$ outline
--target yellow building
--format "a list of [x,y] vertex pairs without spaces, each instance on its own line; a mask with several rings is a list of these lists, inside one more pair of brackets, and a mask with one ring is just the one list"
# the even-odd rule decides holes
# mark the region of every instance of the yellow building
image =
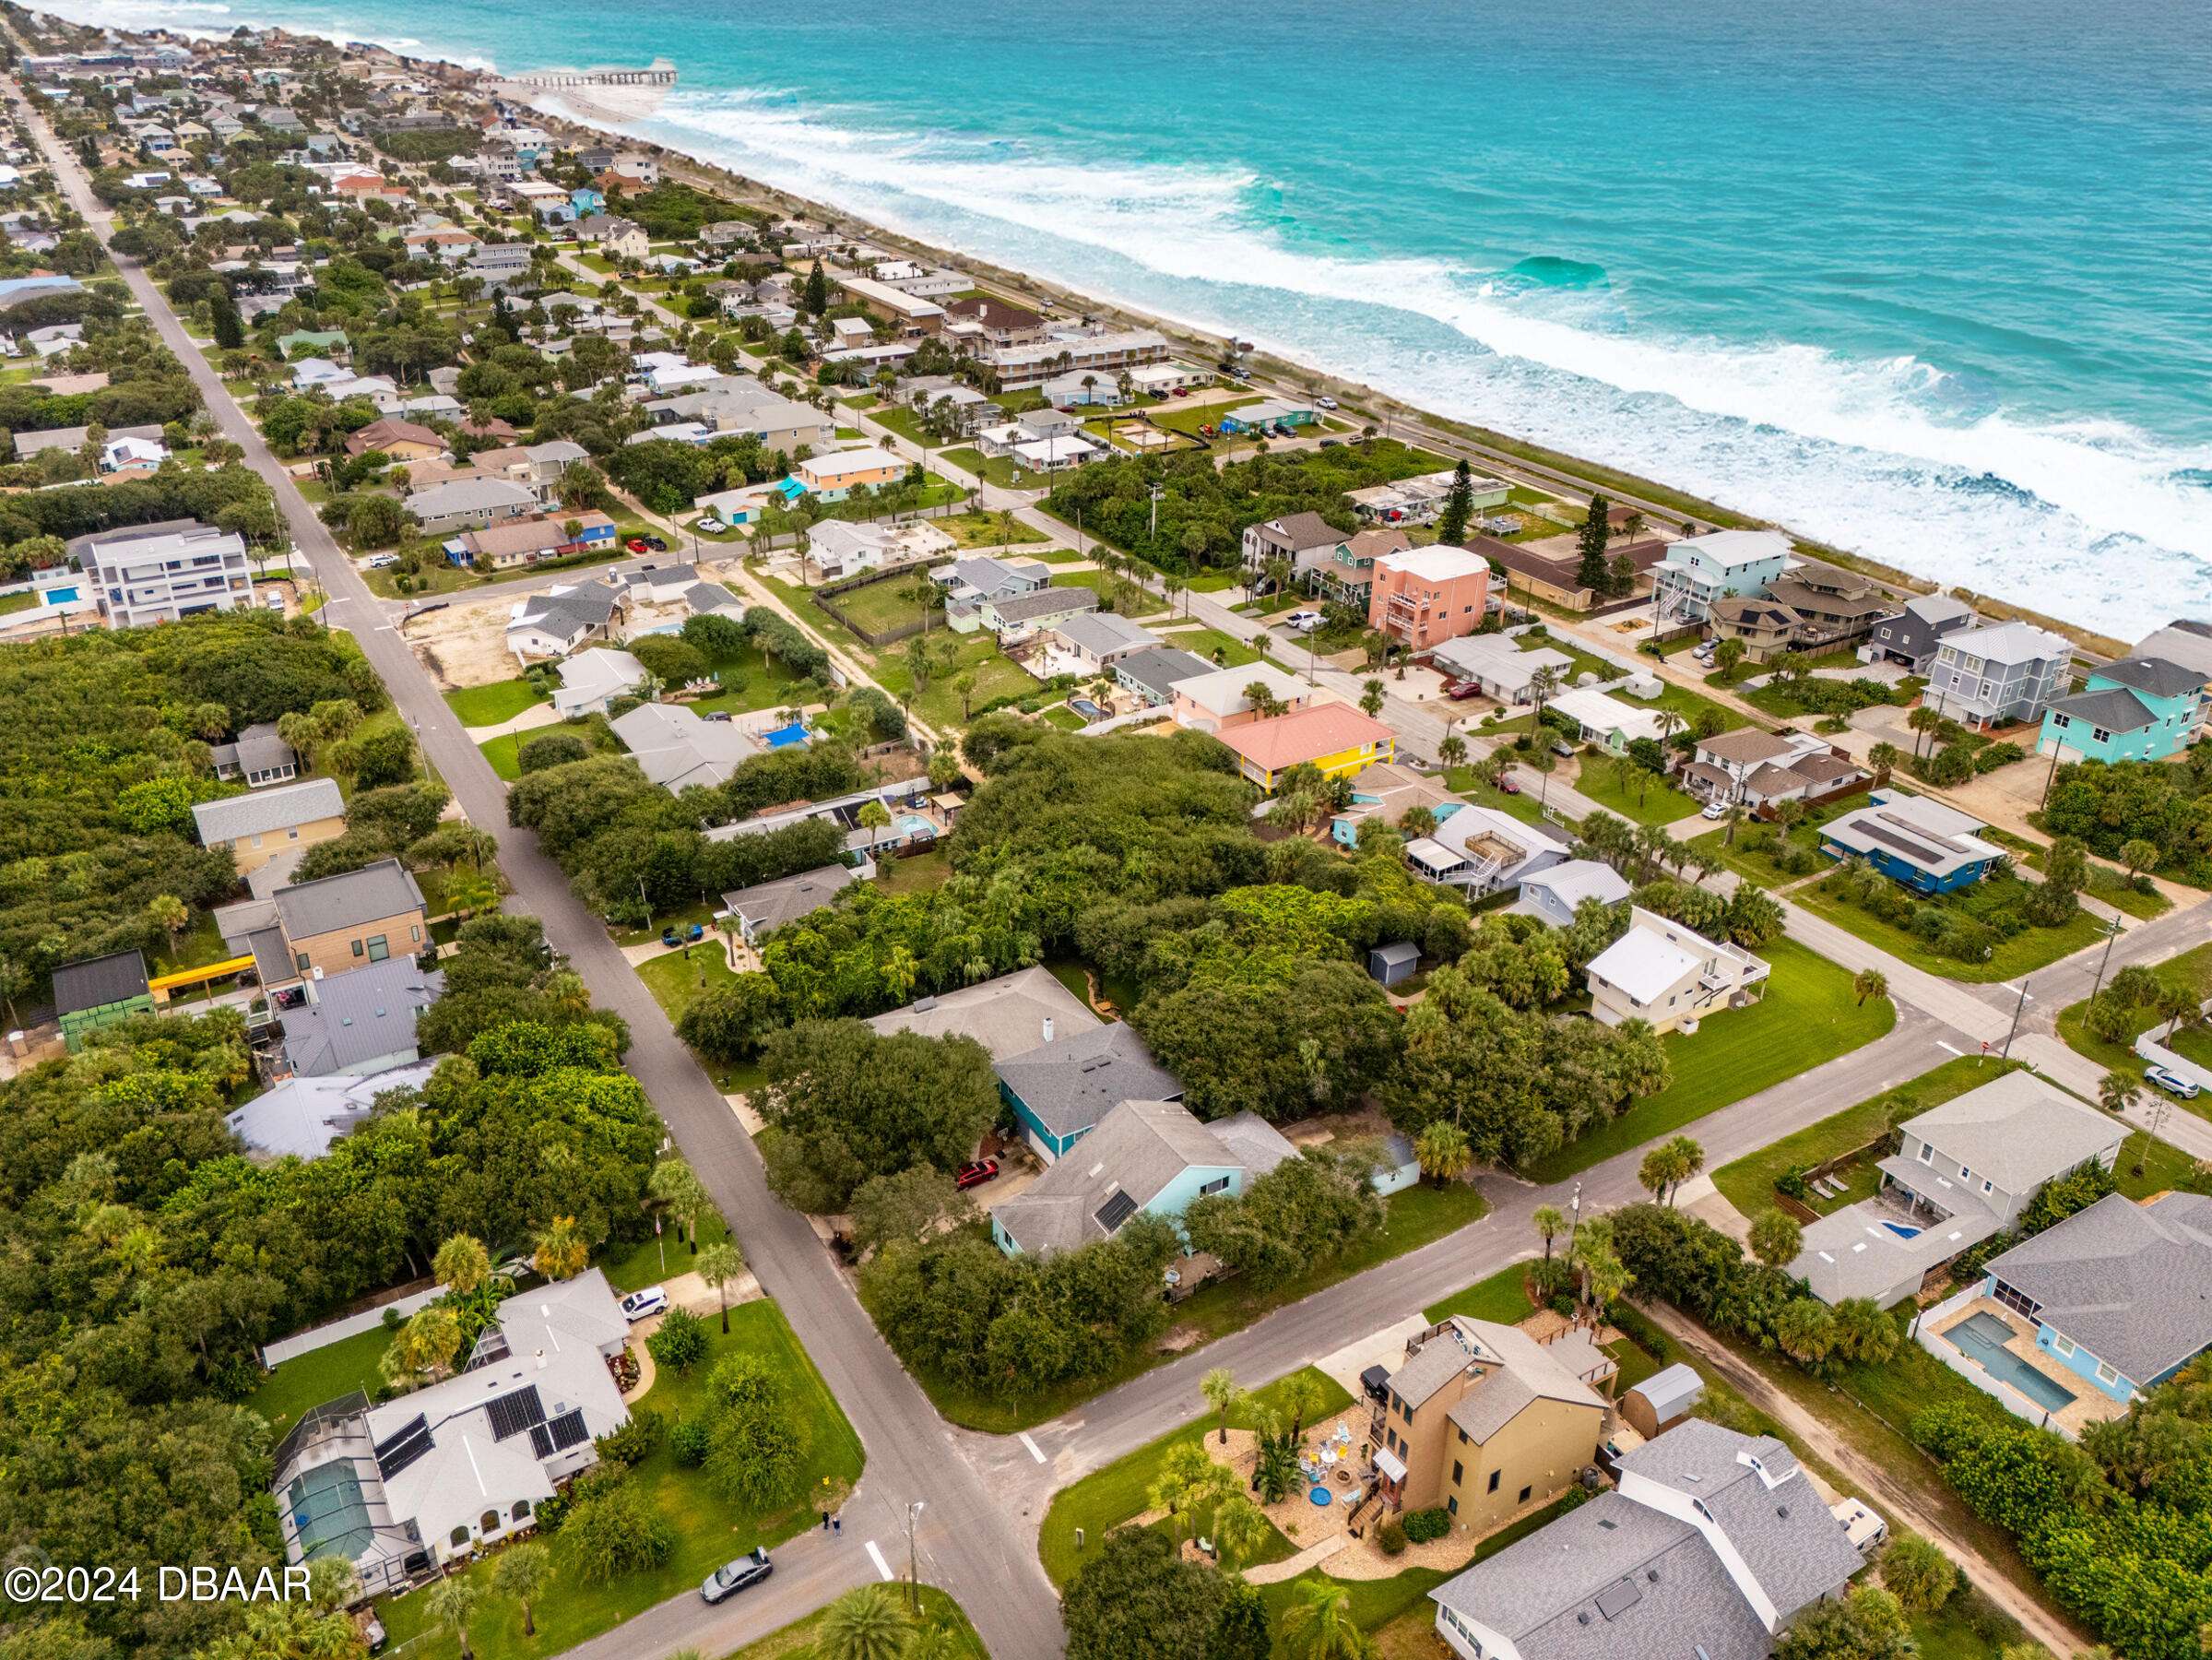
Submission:
[[1215,733],[1239,757],[1241,775],[1271,792],[1280,774],[1299,765],[1313,765],[1327,777],[1355,773],[1372,765],[1394,759],[1394,733],[1389,726],[1343,704],[1316,704],[1269,718],[1254,720]]
[[879,447],[869,446],[813,456],[795,466],[792,476],[807,492],[825,501],[843,500],[853,489],[864,486],[875,489],[905,479],[910,464]]

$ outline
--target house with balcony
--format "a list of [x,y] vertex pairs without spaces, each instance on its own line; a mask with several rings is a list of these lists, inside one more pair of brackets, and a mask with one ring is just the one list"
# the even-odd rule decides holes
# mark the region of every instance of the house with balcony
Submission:
[[1433,1589],[1436,1635],[1460,1660],[1765,1660],[1805,1607],[1842,1596],[1865,1561],[1789,1446],[1770,1436],[1753,1437],[1690,1417],[1619,1458],[1617,1484]]
[[2024,622],[2011,622],[1952,633],[1939,642],[1922,701],[1946,717],[1980,729],[2017,722],[2035,721],[2065,689],[2074,646],[2062,636]]
[[1175,681],[1171,685],[1173,717],[1178,725],[1205,731],[1216,731],[1264,717],[1246,694],[1257,684],[1286,711],[1304,707],[1315,699],[1315,687],[1263,661],[1244,666],[1215,669],[1205,674]]
[[272,990],[302,980],[321,980],[396,957],[411,959],[420,954],[430,936],[423,896],[412,874],[397,859],[388,859],[340,874],[277,887],[269,897],[219,907],[212,916],[224,942],[237,952],[253,954],[262,985]]
[[67,543],[68,555],[86,574],[103,622],[114,628],[147,626],[207,611],[250,609],[254,603],[252,576],[243,539],[237,535],[183,518],[88,534]]
[[1522,878],[1572,858],[1572,837],[1546,824],[1528,822],[1491,808],[1464,803],[1440,818],[1430,834],[1408,840],[1402,853],[1408,868],[1425,882],[1459,889],[1471,900],[1516,887]]
[[1654,620],[1662,627],[1708,623],[1715,604],[1725,599],[1764,596],[1791,563],[1791,543],[1778,532],[1759,530],[1721,530],[1677,541],[1652,569]]
[[[1347,492],[1346,498],[1364,522],[1386,526],[1430,523],[1437,516],[1454,484],[1456,469],[1449,468]],[[1472,505],[1478,512],[1507,505],[1511,490],[1504,480],[1476,473],[1471,476]]]
[[1923,895],[1951,892],[1980,881],[2009,856],[2005,848],[1981,837],[1982,821],[1933,799],[1885,788],[1872,792],[1865,806],[1853,809],[1819,828],[1820,849],[1833,859],[1862,858],[1885,875]]
[[1610,1026],[1633,1019],[1644,1020],[1659,1033],[1695,1032],[1705,1015],[1754,1003],[1763,995],[1770,970],[1768,963],[1730,943],[1709,940],[1683,925],[1638,907],[1631,907],[1628,931],[1589,964],[1585,976],[1592,1000],[1591,1017]]
[[2003,1074],[1899,1125],[1899,1150],[1878,1160],[1880,1180],[1875,1194],[1805,1225],[1802,1252],[1789,1269],[1826,1303],[1869,1297],[1885,1308],[1916,1293],[1934,1269],[2012,1226],[2044,1184],[2093,1162],[2112,1168],[2129,1127],[2088,1107],[2029,1071]]
[[1484,622],[1489,598],[1490,570],[1487,561],[1461,547],[1437,545],[1389,554],[1376,561],[1369,598],[1368,624],[1412,653],[1424,653],[1449,640],[1473,633]]
[[2206,674],[2159,658],[2136,657],[2092,669],[2082,691],[2055,699],[2045,711],[2037,753],[2109,763],[2164,760],[2193,742],[2203,727]]
[[1849,788],[1867,775],[1818,737],[1792,730],[1771,732],[1747,728],[1699,739],[1679,778],[1686,789],[1704,800],[1743,804],[1753,809],[1770,808],[1782,801],[1825,796]]
[[1405,531],[1398,528],[1368,528],[1337,543],[1324,553],[1314,554],[1298,576],[1303,585],[1319,599],[1366,611],[1369,608],[1376,563],[1379,559],[1410,551],[1413,543]]
[[1604,1393],[1618,1369],[1581,1326],[1567,1326],[1550,1343],[1541,1343],[1517,1326],[1454,1315],[1413,1335],[1372,1412],[1368,1433],[1374,1459],[1376,1496],[1388,1512],[1441,1508],[1471,1534],[1485,1533],[1529,1506],[1546,1504],[1576,1481],[1603,1439],[1611,1403]]
[[827,503],[843,502],[858,488],[880,489],[905,479],[910,464],[879,447],[865,446],[817,455],[795,464],[792,478],[805,492]]
[[1926,675],[1941,640],[1951,633],[1979,625],[1979,619],[1969,605],[1946,592],[1911,597],[1899,609],[1875,618],[1857,655],[1862,663],[1897,663],[1917,675]]
[[1303,512],[1247,526],[1241,537],[1242,564],[1249,576],[1262,576],[1269,563],[1278,559],[1287,562],[1295,577],[1331,556],[1345,536],[1316,513]]
[[1470,805],[1449,792],[1437,777],[1422,774],[1398,763],[1381,763],[1365,769],[1349,779],[1350,803],[1331,819],[1331,838],[1344,848],[1356,848],[1359,827],[1372,820],[1395,827],[1414,808],[1429,812],[1439,824]]

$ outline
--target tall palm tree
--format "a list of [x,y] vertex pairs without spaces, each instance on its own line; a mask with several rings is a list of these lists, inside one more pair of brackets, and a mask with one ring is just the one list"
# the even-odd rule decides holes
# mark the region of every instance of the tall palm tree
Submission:
[[743,1252],[733,1239],[708,1244],[699,1251],[694,1269],[709,1287],[716,1291],[720,1304],[721,1330],[727,1335],[729,1331],[727,1290],[746,1272]]
[[1225,1445],[1228,1417],[1244,1394],[1232,1371],[1226,1367],[1217,1367],[1207,1371],[1201,1379],[1200,1393],[1217,1415],[1219,1443]]
[[433,1625],[440,1630],[452,1632],[457,1640],[460,1660],[473,1660],[467,1625],[479,1599],[479,1591],[467,1577],[448,1575],[432,1588],[426,1600],[426,1610]]
[[1363,1660],[1372,1647],[1352,1618],[1350,1592],[1332,1580],[1309,1578],[1296,1582],[1297,1600],[1283,1617],[1281,1630],[1283,1648],[1296,1660]]
[[565,1280],[582,1272],[589,1258],[589,1245],[574,1215],[556,1217],[535,1236],[532,1265],[549,1280]]
[[495,1592],[516,1602],[522,1613],[525,1637],[535,1637],[534,1606],[550,1578],[553,1566],[548,1546],[540,1541],[531,1540],[510,1544],[499,1556],[493,1568],[492,1582]]
[[1568,1231],[1568,1218],[1556,1207],[1547,1204],[1537,1207],[1532,1217],[1532,1224],[1544,1240],[1545,1263],[1552,1261],[1554,1240]]
[[1274,1530],[1260,1508],[1243,1493],[1233,1492],[1217,1503],[1211,1525],[1212,1537],[1224,1562],[1233,1566],[1250,1560],[1268,1542]]
[[1871,997],[1887,997],[1888,990],[1887,976],[1881,971],[1871,967],[1860,970],[1853,978],[1853,988],[1857,995],[1857,1002],[1861,1007]]

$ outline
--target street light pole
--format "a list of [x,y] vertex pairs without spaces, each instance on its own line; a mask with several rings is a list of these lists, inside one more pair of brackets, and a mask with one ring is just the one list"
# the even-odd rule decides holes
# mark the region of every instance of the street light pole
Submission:
[[2017,1032],[2025,1003],[2029,997],[2029,979],[2024,977],[2008,1035],[2001,1053],[2002,1058],[2009,1058],[2010,1046]]
[[925,1507],[925,1500],[917,1500],[910,1502],[906,1511],[906,1526],[909,1547],[909,1574],[907,1591],[907,1601],[910,1611],[918,1613],[918,1583],[915,1537],[916,1524]]
[[2101,982],[2107,969],[2113,944],[2122,930],[2119,919],[2116,915],[2107,920],[2105,928],[2107,943],[2104,952],[2100,955],[2100,966],[2093,982],[2092,1002],[2100,989]]

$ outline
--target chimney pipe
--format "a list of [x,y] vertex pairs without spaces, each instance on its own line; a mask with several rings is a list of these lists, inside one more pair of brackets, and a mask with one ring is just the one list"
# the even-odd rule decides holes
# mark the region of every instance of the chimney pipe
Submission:
[[1046,1015],[1042,1022],[1042,1042],[1048,1044],[1054,1040],[1055,1026],[1053,1016]]

